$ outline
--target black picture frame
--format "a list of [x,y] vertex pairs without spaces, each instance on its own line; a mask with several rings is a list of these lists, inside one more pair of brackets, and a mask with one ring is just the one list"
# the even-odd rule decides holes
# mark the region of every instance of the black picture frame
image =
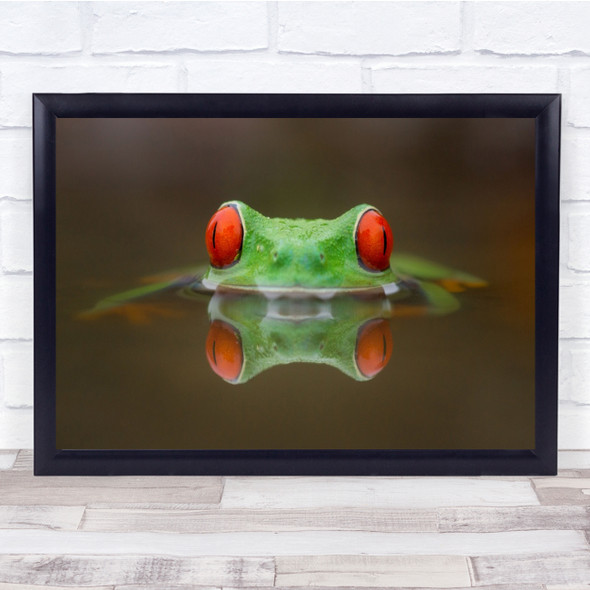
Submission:
[[[270,94],[34,94],[33,99],[34,190],[34,471],[35,475],[466,475],[555,475],[557,468],[557,443],[559,179],[561,100],[560,94],[428,94],[422,95]],[[126,118],[226,117],[287,117],[457,118],[534,118],[535,127],[535,448],[515,450],[242,450],[67,450],[56,448],[56,122],[60,118]]]

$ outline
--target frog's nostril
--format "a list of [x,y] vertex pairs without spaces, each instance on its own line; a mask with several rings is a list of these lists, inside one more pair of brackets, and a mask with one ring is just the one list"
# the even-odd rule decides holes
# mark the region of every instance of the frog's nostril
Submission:
[[278,257],[278,253],[277,251],[273,251],[272,256],[273,260],[276,261],[277,261]]
[[324,253],[320,253],[319,258],[321,263],[323,264],[325,261],[325,257]]

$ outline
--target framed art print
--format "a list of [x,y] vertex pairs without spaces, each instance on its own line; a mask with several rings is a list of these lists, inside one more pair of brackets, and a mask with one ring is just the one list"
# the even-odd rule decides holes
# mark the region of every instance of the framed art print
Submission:
[[560,95],[440,95],[34,94],[35,326],[35,474],[52,474],[504,475],[556,473],[557,447],[557,343]]

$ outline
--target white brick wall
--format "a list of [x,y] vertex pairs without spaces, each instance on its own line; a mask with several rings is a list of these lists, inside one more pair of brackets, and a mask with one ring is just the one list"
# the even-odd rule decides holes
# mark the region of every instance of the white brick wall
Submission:
[[32,392],[33,386],[33,373],[32,368],[33,354],[31,342],[9,342],[3,344],[2,351],[2,375],[0,383],[0,394],[7,408],[31,408],[33,400]]
[[[590,159],[590,134],[585,130],[576,131],[570,128],[562,139],[561,178],[561,198],[568,201],[573,200],[587,201],[590,200],[590,167],[586,166]],[[585,96],[590,97],[590,92]]]
[[336,5],[331,2],[312,2],[304,5],[298,2],[279,3],[278,48],[280,52],[339,55],[391,55],[455,53],[459,51],[461,27],[460,2],[340,2]]
[[170,52],[185,50],[204,52],[234,51],[238,52],[267,49],[269,36],[268,7],[264,2],[242,2],[227,6],[218,2],[185,2],[179,1],[163,6],[159,3],[99,2],[93,4],[92,9],[94,26],[92,33],[91,50],[93,54]]
[[0,3],[0,448],[30,447],[32,439],[31,348],[32,331],[31,168],[31,92],[123,91],[198,92],[562,92],[564,99],[562,167],[562,219],[560,351],[561,448],[590,448],[590,35],[590,4],[581,2],[442,2],[241,2],[237,3],[215,2],[26,2]]
[[516,87],[522,93],[554,93],[558,91],[559,68],[549,66],[523,65],[510,66],[497,64],[473,65],[468,64],[455,66],[452,58],[447,58],[444,64],[432,64],[408,66],[384,64],[370,68],[373,91],[379,93],[411,93],[415,92],[432,93],[451,93],[459,91],[465,93],[512,93]]
[[588,111],[588,96],[590,96],[590,67],[572,67],[570,72],[571,82],[570,86],[571,90],[571,99],[568,111],[568,115],[567,123],[575,127],[590,127],[590,114]]
[[587,24],[590,20],[590,4],[579,2],[538,2],[534,4],[526,2],[484,2],[475,4],[473,36],[474,48],[478,51],[506,55],[545,55],[582,54],[590,55],[590,39],[585,30]]
[[229,92],[276,93],[280,92],[325,93],[362,93],[362,75],[360,59],[347,61],[324,59],[319,61],[315,59],[263,59],[252,56],[245,60],[231,59],[216,60],[192,58],[186,65],[188,92],[213,92],[219,89],[219,71],[223,71],[227,79],[224,83],[224,91]]
[[32,339],[33,329],[32,314],[33,306],[32,287],[33,289],[32,272],[25,275],[17,274],[3,274],[0,278],[0,341],[15,340],[28,340]]
[[12,54],[53,55],[63,55],[81,51],[83,35],[80,9],[76,3],[55,3],[33,2],[29,3],[7,2],[0,5],[0,52]]
[[[0,130],[0,198],[21,199],[32,199],[33,194],[32,177],[32,139],[30,129],[6,130]],[[0,97],[3,91],[0,83]]]
[[18,201],[7,198],[0,201],[0,270],[4,273],[20,273],[24,271],[33,271],[33,242],[32,231],[33,219],[31,201]]

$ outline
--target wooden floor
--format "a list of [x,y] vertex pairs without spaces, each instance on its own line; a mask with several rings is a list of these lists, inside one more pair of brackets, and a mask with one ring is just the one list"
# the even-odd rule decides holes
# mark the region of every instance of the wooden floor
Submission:
[[106,478],[33,477],[31,451],[0,451],[0,589],[110,588],[120,590],[202,588],[286,588],[309,587],[352,588],[471,588],[517,590],[576,590],[590,587],[590,451],[561,452],[559,477],[528,478],[296,477],[114,477]]

